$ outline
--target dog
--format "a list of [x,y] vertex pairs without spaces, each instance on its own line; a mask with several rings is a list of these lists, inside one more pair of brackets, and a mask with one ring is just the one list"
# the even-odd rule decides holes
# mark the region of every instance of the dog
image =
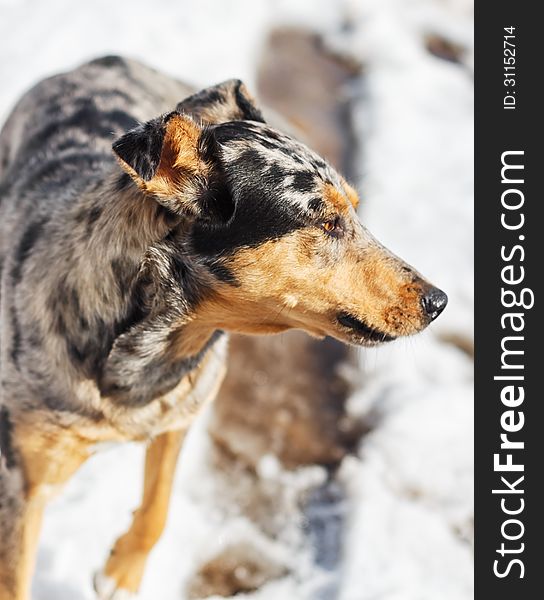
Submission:
[[374,239],[357,218],[358,195],[339,173],[298,140],[266,124],[263,113],[240,80],[230,80],[198,92],[136,61],[108,55],[41,82],[20,99],[0,133],[0,600],[27,600],[44,505],[103,441],[147,441],[143,500],[128,531],[117,540],[95,585],[99,598],[113,600],[137,594],[146,560],[164,527],[176,461],[185,433],[199,409],[216,395],[226,370],[227,333],[272,334],[296,327],[318,337],[331,336],[348,344],[371,346],[420,332],[444,310],[448,297]]

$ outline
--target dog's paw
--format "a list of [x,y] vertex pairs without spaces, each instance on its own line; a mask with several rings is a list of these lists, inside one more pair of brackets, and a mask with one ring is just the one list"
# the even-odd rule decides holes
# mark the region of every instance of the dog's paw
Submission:
[[117,587],[116,581],[102,572],[98,572],[94,574],[93,585],[97,596],[97,600],[136,600],[137,594],[126,589]]

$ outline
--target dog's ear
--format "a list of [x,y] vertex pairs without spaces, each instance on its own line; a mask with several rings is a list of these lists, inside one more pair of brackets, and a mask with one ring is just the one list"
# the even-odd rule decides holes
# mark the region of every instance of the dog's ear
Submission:
[[144,192],[150,195],[173,213],[184,216],[201,217],[207,219],[228,219],[233,210],[231,198],[217,158],[217,147],[212,129],[198,125],[191,117],[174,111],[141,125],[131,130],[114,142],[112,147],[119,160],[121,166]]
[[146,183],[154,177],[159,166],[166,129],[166,124],[170,115],[165,115],[134,128],[115,141],[112,146],[115,153],[120,160],[122,165],[137,182],[139,178]]
[[263,115],[256,105],[254,100],[241,80],[232,79],[205,89],[185,99],[177,105],[176,110],[190,114],[196,119],[209,124],[216,124],[238,120],[249,120],[261,122],[265,122]]

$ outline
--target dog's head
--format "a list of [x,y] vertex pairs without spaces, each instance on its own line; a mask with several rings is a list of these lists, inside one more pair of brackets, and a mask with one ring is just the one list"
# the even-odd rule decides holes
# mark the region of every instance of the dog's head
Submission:
[[297,327],[317,336],[329,335],[353,344],[370,345],[419,332],[440,314],[448,301],[445,294],[424,280],[416,271],[382,246],[363,226],[357,216],[358,194],[328,163],[298,141],[266,125],[262,115],[240,81],[230,81],[204,91],[180,103],[176,111],[149,122],[127,133],[113,145],[121,164],[141,189],[183,220],[183,251],[206,269],[213,283],[195,307],[195,316],[210,327],[246,333],[273,333]]

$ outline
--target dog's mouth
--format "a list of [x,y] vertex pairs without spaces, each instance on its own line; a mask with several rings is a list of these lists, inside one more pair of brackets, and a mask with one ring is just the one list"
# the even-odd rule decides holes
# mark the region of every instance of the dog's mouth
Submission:
[[392,341],[396,339],[395,337],[388,334],[375,328],[371,327],[363,321],[347,313],[341,313],[337,315],[337,323],[350,330],[351,335],[355,334],[359,338],[363,338],[357,343],[369,343],[373,345],[379,343]]

